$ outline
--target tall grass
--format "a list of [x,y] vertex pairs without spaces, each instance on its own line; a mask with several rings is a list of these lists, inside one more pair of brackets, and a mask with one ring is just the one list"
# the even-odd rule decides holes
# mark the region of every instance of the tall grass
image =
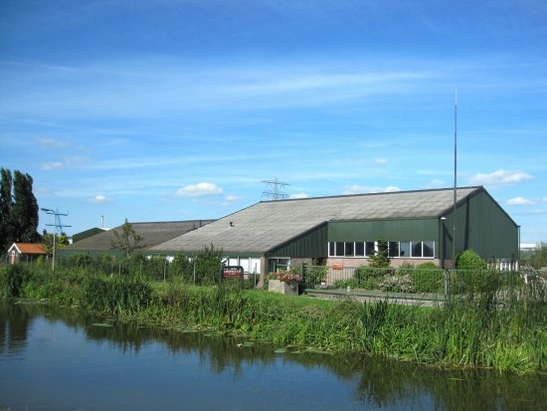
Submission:
[[521,372],[545,370],[547,354],[547,302],[545,285],[539,278],[526,284],[519,281],[513,283],[493,272],[484,277],[482,282],[473,293],[452,297],[445,306],[432,308],[405,306],[384,302],[376,304],[364,304],[362,316],[365,329],[365,347],[369,353],[445,366],[493,368],[500,371]]
[[20,264],[10,266],[5,266],[2,271],[0,286],[1,294],[6,298],[17,298],[22,296],[23,288],[24,283],[27,281],[31,274],[26,265]]
[[5,297],[44,298],[56,304],[83,308],[150,325],[181,330],[207,330],[271,342],[275,346],[329,351],[363,353],[448,367],[473,368],[491,368],[499,371],[524,373],[547,370],[547,286],[541,278],[532,276],[527,283],[517,275],[482,272],[472,284],[466,278],[468,293],[453,294],[444,305],[430,307],[399,305],[388,301],[360,303],[347,296],[342,301],[320,300],[302,296],[285,296],[258,290],[243,290],[229,284],[207,287],[189,285],[181,280],[166,282],[151,282],[140,276],[95,274],[84,267],[54,271],[21,265],[20,268],[0,267],[1,295]]
[[113,277],[98,276],[87,279],[85,286],[85,306],[92,310],[114,314],[124,314],[137,313],[145,309],[151,300],[152,288],[148,282],[139,277],[111,276]]

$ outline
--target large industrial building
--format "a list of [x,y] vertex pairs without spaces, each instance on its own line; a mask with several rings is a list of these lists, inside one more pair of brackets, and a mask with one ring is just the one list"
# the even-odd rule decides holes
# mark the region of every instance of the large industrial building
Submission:
[[263,201],[148,249],[145,253],[172,256],[181,253],[191,255],[210,245],[222,250],[230,265],[241,265],[247,272],[260,274],[268,272],[278,265],[291,266],[305,261],[320,260],[330,266],[356,267],[364,264],[376,248],[379,240],[388,241],[392,267],[407,262],[418,264],[431,261],[440,266],[451,267],[454,255],[471,248],[487,261],[507,266],[516,264],[519,248],[519,227],[482,186],[443,189],[439,189],[268,201]]
[[[121,234],[123,225],[121,225],[110,230],[100,229],[91,229],[79,234],[74,235],[74,243],[57,251],[61,257],[66,257],[77,254],[84,254],[92,256],[110,254],[108,255],[124,256],[124,251],[115,248],[112,243],[116,238],[115,232]],[[138,222],[130,223],[134,231],[142,240],[139,244],[143,251],[172,239],[210,223],[215,220],[191,220],[189,221],[161,222]],[[89,235],[90,232],[95,234]]]

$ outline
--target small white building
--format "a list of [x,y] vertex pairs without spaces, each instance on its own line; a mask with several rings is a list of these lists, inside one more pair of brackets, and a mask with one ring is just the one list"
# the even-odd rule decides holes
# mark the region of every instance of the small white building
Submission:
[[8,253],[8,258],[11,265],[21,262],[29,262],[34,261],[37,257],[42,256],[47,256],[48,253],[43,244],[39,243],[13,243],[13,245],[9,248]]

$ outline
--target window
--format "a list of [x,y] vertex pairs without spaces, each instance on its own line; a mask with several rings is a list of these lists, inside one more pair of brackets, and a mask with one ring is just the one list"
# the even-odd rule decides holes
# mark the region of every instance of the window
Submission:
[[435,252],[434,249],[434,241],[424,241],[423,244],[423,257],[434,257]]
[[412,242],[412,257],[422,257],[422,242]]
[[330,242],[329,245],[329,256],[344,256],[344,242]]
[[273,258],[269,258],[269,271],[288,270],[290,267],[290,258],[276,257],[271,257]]
[[399,243],[397,242],[390,242],[388,243],[389,253],[389,257],[399,257]]
[[400,242],[400,256],[403,257],[408,257],[411,255],[410,252],[411,248],[410,247],[410,242]]
[[[388,243],[388,254],[389,258],[433,258],[435,254],[435,241],[406,241],[398,242],[392,241]],[[329,257],[369,257],[375,254],[377,247],[377,242],[366,241],[368,242],[329,242],[328,247],[328,251]]]
[[345,256],[349,257],[353,257],[354,255],[354,243],[352,242],[346,242],[345,245]]
[[389,258],[433,258],[435,254],[435,241],[413,241],[411,242],[389,242]]

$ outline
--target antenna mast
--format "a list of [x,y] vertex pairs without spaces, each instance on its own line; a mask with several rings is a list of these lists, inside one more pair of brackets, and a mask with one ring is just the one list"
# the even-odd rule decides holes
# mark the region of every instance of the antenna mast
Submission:
[[456,260],[456,221],[457,187],[457,90],[455,90],[454,111],[454,176],[453,199],[453,222],[452,245],[452,267],[455,268]]
[[267,190],[262,193],[262,196],[271,198],[275,201],[289,197],[287,193],[281,192],[280,189],[283,189],[290,184],[284,182],[278,181],[277,177],[273,180],[263,180],[262,183],[266,184]]

